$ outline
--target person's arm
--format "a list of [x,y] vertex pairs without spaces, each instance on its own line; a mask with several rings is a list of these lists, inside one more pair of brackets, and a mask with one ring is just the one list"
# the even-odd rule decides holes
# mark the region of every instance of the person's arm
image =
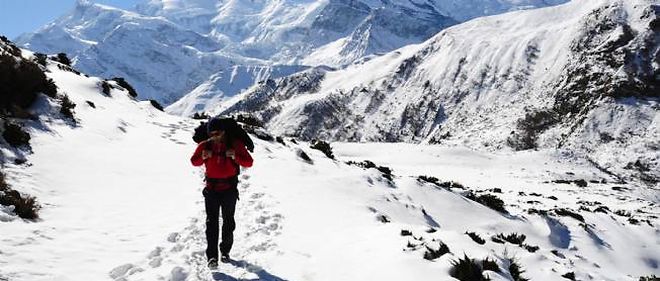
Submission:
[[206,160],[204,156],[205,142],[201,142],[198,146],[191,158],[191,162],[193,166],[199,166],[203,165],[205,160]]
[[247,150],[246,150],[245,146],[242,142],[238,141],[237,141],[234,146],[234,161],[241,166],[248,168],[252,166],[253,164],[253,159]]

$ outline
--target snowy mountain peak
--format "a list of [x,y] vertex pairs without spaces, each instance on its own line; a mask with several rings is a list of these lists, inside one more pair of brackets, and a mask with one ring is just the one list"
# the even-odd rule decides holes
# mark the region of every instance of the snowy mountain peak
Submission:
[[[80,1],[72,12],[34,33],[22,36],[16,40],[21,45],[43,53],[68,53],[79,69],[95,75],[112,77],[123,76],[135,86],[143,98],[153,98],[164,104],[169,105],[211,79],[216,71],[235,65],[324,65],[342,67],[366,56],[384,53],[408,44],[418,43],[434,35],[439,31],[458,22],[479,16],[500,13],[517,9],[546,6],[559,1],[538,1],[534,0],[514,1],[481,0],[461,1],[437,0],[418,1],[404,0],[379,1],[373,0],[335,0],[313,1],[294,0],[224,1],[202,0],[186,1],[164,0],[149,0],[137,5],[135,13]],[[153,64],[165,71],[161,74],[151,73]],[[221,91],[230,96],[238,93]],[[180,79],[175,85],[169,81]]]

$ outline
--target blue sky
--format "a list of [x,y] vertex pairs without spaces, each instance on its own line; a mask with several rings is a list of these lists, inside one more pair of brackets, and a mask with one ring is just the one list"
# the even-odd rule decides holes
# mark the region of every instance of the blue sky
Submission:
[[[33,31],[59,17],[69,11],[75,6],[76,0],[0,0],[0,35],[7,36],[10,40],[14,39],[20,34]],[[139,0],[92,0],[92,2],[102,3],[111,6],[128,9],[134,7]]]

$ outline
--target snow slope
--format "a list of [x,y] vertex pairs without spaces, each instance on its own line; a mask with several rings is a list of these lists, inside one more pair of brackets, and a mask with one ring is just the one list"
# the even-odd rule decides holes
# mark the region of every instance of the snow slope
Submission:
[[[61,95],[66,93],[77,106],[74,111],[79,123],[75,127],[52,114],[59,109],[49,100],[43,97],[34,105],[34,112],[39,114],[39,120],[26,122],[33,127],[30,131],[32,152],[26,164],[16,165],[13,160],[22,156],[13,150],[2,148],[3,170],[9,183],[21,192],[37,197],[42,209],[39,222],[27,222],[2,212],[0,232],[0,280],[100,280],[106,275],[108,264],[120,263],[124,260],[137,258],[164,234],[186,225],[198,209],[192,204],[178,204],[199,200],[198,194],[199,178],[197,172],[188,164],[189,144],[177,140],[177,128],[191,126],[190,122],[159,112],[147,102],[139,102],[129,97],[127,92],[118,88],[111,90],[110,96],[102,95],[98,78],[87,78],[58,68],[57,63],[50,61],[47,76],[54,79]],[[176,178],[166,177],[172,174],[179,174]]]
[[335,71],[314,69],[257,85],[218,107],[217,113],[228,114],[247,112],[260,117],[274,133],[311,139],[316,138],[332,140],[367,141],[445,142],[491,149],[570,148],[593,160],[605,169],[615,169],[618,174],[638,173],[627,168],[638,160],[650,166],[651,184],[660,179],[658,146],[660,137],[658,108],[659,78],[657,22],[660,15],[657,3],[645,0],[625,1],[608,0],[590,1],[578,0],[559,6],[476,19],[447,29],[424,43],[405,47],[384,55]]
[[[553,150],[504,153],[475,152],[464,147],[397,143],[385,144],[333,143],[336,160],[331,160],[305,142],[285,138],[280,142],[259,140],[255,134],[255,166],[242,170],[233,261],[212,272],[205,267],[203,202],[201,193],[202,171],[189,165],[189,157],[196,146],[189,140],[197,121],[164,114],[145,102],[134,101],[122,88],[111,89],[110,95],[102,95],[98,79],[63,70],[50,60],[47,74],[76,104],[77,125],[63,121],[54,113],[59,109],[44,97],[32,109],[40,118],[24,123],[30,127],[32,152],[24,164],[14,164],[12,150],[2,148],[7,161],[2,167],[12,188],[36,196],[43,207],[39,221],[23,221],[3,207],[0,231],[0,280],[405,280],[453,280],[448,274],[452,262],[465,254],[477,259],[489,257],[501,267],[501,273],[486,271],[491,280],[511,280],[508,257],[514,257],[526,272],[522,275],[533,280],[565,280],[560,276],[572,271],[579,280],[637,280],[641,276],[659,275],[660,249],[658,223],[660,197],[657,190],[634,183],[625,183],[585,162]],[[466,198],[469,193],[477,195],[492,194],[503,199],[506,213],[497,212]],[[514,233],[526,235],[526,245],[540,247],[533,253],[510,243],[493,243],[490,236]],[[392,169],[391,180],[380,170],[350,165],[344,161],[367,159]],[[430,249],[436,249],[443,242],[451,252],[431,261],[422,257]],[[418,180],[421,174],[459,183],[441,186]],[[482,246],[472,241],[464,232],[475,232],[487,241]],[[554,180],[585,180],[586,187],[559,183]],[[305,151],[311,160],[302,160],[301,151]]]

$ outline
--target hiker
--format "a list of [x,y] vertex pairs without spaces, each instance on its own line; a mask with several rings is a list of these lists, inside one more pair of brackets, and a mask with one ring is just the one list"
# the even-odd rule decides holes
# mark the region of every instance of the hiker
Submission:
[[219,213],[221,209],[223,221],[221,241],[220,245],[221,261],[225,263],[230,261],[229,255],[233,242],[233,232],[235,228],[234,211],[239,196],[237,187],[240,170],[239,166],[252,167],[253,160],[236,130],[237,123],[232,119],[226,118],[213,118],[207,124],[208,139],[200,142],[191,159],[192,165],[197,166],[205,165],[205,180],[206,184],[203,193],[205,199],[207,247],[206,252],[209,267],[216,268],[218,263],[218,247]]

